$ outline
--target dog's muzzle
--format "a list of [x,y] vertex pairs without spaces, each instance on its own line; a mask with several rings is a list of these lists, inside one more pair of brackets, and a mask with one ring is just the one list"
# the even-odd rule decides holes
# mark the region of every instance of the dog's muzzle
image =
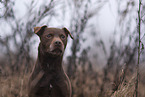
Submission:
[[64,47],[62,42],[60,41],[55,41],[55,42],[51,44],[49,50],[50,48],[50,53],[55,56],[62,56],[64,52]]

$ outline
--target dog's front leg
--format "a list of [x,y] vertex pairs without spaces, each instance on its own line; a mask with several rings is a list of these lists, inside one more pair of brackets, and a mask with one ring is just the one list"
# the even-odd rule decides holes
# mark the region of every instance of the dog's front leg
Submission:
[[[39,82],[42,78],[44,76],[44,72],[41,70],[35,78],[29,81],[29,85],[28,88],[29,86],[28,90],[29,94],[28,92],[29,96],[30,97],[31,97],[31,95],[36,94],[34,93],[38,90],[39,86],[38,88],[39,84]],[[32,97],[33,97],[34,96],[32,96]]]
[[60,74],[59,75],[58,73],[57,78],[53,79],[53,81],[51,81],[52,85],[52,89],[51,94],[52,97],[71,97],[71,90],[70,83],[66,75],[62,73]]

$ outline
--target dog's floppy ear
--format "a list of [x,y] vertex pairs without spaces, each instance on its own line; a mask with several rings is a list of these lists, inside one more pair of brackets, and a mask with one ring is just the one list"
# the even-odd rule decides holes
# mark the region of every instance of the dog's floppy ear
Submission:
[[41,36],[43,34],[44,30],[47,26],[45,25],[41,27],[34,27],[34,33],[38,35],[39,36]]
[[74,39],[70,32],[66,29],[68,28],[63,27],[65,28],[62,28],[68,36],[69,33],[69,36],[73,39]]

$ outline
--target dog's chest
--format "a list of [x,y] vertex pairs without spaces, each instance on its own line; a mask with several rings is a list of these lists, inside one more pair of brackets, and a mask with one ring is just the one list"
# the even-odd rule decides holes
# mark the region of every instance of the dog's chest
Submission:
[[56,84],[57,83],[61,82],[60,81],[64,79],[64,74],[63,70],[61,70],[59,69],[58,71],[57,66],[53,65],[45,64],[45,66],[46,66],[44,70],[45,72],[43,76],[40,81],[40,87],[46,87],[46,86],[50,88],[53,88]]

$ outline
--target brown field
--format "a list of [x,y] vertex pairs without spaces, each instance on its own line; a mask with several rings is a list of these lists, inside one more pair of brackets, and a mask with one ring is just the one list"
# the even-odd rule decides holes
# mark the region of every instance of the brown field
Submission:
[[[103,71],[102,73],[100,72],[89,71],[81,69],[78,69],[76,73],[74,78],[71,78],[71,82],[73,90],[73,97],[134,97],[135,82],[136,78],[134,73],[130,77],[129,75],[126,79],[126,83],[125,81],[119,86],[118,90],[113,93],[112,94],[113,78],[113,74],[108,74],[108,76],[110,79],[110,81],[105,82],[103,95],[100,96],[101,86],[103,83],[102,78],[103,80]],[[15,73],[11,74],[10,70],[8,68],[4,71],[8,73],[7,74],[1,73],[0,80],[0,97],[28,97],[27,94],[27,84],[30,73],[30,72],[25,73],[22,71]],[[139,97],[144,97],[145,95],[145,90],[144,92],[145,87],[145,83],[144,80],[145,76],[140,76],[139,87]],[[144,75],[145,75],[143,71],[139,74]]]

